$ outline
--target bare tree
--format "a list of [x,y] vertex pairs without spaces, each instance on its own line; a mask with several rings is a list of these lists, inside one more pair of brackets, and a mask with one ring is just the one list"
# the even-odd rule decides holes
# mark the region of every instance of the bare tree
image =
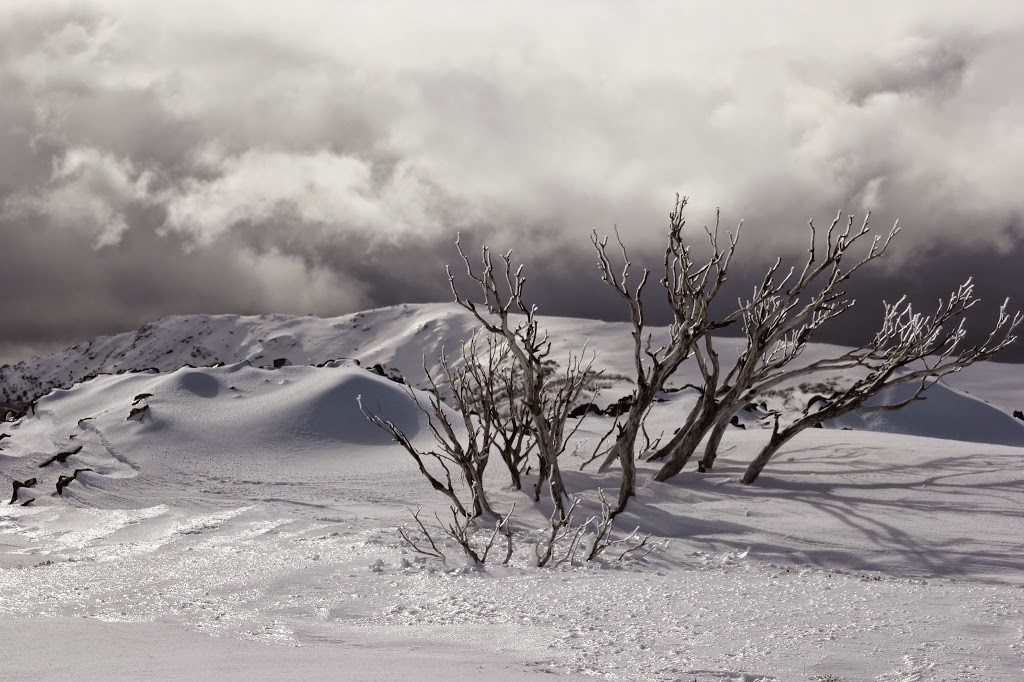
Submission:
[[824,236],[823,254],[818,251],[819,234],[812,220],[808,224],[810,230],[808,254],[800,271],[792,267],[784,274],[780,271],[781,259],[775,261],[741,310],[745,345],[730,370],[723,377],[719,355],[712,335],[704,335],[694,349],[696,361],[705,383],[701,397],[676,435],[649,459],[668,459],[654,479],[664,481],[681,472],[706,434],[712,432],[700,467],[709,470],[713,465],[721,439],[733,416],[763,392],[783,382],[818,371],[851,366],[856,360],[851,357],[832,358],[794,368],[793,364],[824,324],[848,310],[855,303],[844,290],[845,285],[859,270],[885,253],[891,241],[900,232],[897,222],[884,238],[878,234],[871,239],[866,255],[851,264],[844,263],[851,249],[869,235],[869,213],[858,229],[854,229],[853,216],[849,216],[843,229],[841,212],[835,217]]
[[664,253],[664,274],[661,280],[673,317],[667,341],[657,349],[645,327],[643,295],[650,273],[645,269],[635,287],[629,282],[631,262],[623,242],[616,234],[622,262],[621,270],[617,270],[607,252],[608,238],[599,239],[595,231],[591,236],[602,278],[627,304],[631,320],[636,388],[628,411],[618,428],[618,434],[602,465],[603,470],[617,460],[623,470],[618,500],[611,516],[622,512],[635,492],[635,445],[647,415],[667,381],[690,355],[699,339],[736,321],[744,311],[741,307],[717,320],[712,319],[710,307],[723,285],[740,236],[740,227],[733,233],[727,233],[727,244],[720,244],[720,215],[716,214],[715,229],[704,228],[712,251],[706,260],[698,260],[684,238],[686,197],[678,197],[670,216],[668,243]]
[[[748,467],[742,479],[743,484],[753,483],[780,448],[804,429],[854,411],[887,411],[899,409],[915,401],[925,399],[924,391],[942,378],[976,362],[989,359],[1016,340],[1015,331],[1024,319],[1020,311],[1011,316],[1007,311],[1008,300],[1001,306],[994,328],[981,343],[961,349],[966,333],[964,314],[979,301],[973,295],[973,285],[970,278],[949,296],[947,301],[941,301],[933,315],[915,313],[905,297],[893,304],[886,303],[883,321],[871,344],[854,352],[857,366],[867,373],[848,386],[827,396],[815,396],[799,417],[781,430],[777,413],[770,440]],[[867,404],[871,398],[905,384],[916,384],[911,396],[890,404]]]
[[582,354],[569,357],[563,375],[555,378],[544,364],[552,349],[547,334],[540,330],[535,307],[526,305],[523,294],[526,279],[520,266],[513,268],[511,251],[501,254],[497,271],[490,249],[484,245],[481,256],[482,271],[477,275],[458,238],[456,244],[469,278],[479,287],[484,302],[480,306],[459,293],[454,276],[449,267],[448,277],[451,290],[457,303],[471,312],[486,331],[502,337],[521,372],[523,393],[522,403],[530,418],[539,462],[539,474],[533,497],[538,500],[542,484],[546,481],[559,519],[567,516],[566,502],[570,499],[563,482],[558,459],[563,452],[573,429],[566,433],[568,415],[573,405],[594,378],[591,370],[592,360],[586,361]]
[[[394,422],[369,411],[358,395],[358,403],[363,414],[374,424],[391,435],[415,461],[421,473],[435,490],[449,498],[453,509],[469,519],[484,514],[492,517],[496,516],[487,498],[483,477],[494,440],[495,426],[488,418],[478,419],[470,409],[469,397],[472,393],[471,375],[464,363],[459,370],[453,370],[442,351],[441,364],[448,381],[456,414],[462,423],[459,429],[443,401],[437,382],[423,364],[429,386],[427,407],[423,405],[415,389],[406,385],[407,392],[424,415],[437,448],[426,450],[414,444]],[[462,475],[471,493],[471,504],[464,503],[452,479],[450,465],[455,466]],[[426,461],[434,461],[433,472]]]
[[[507,388],[515,383],[506,371],[500,344],[489,337],[482,354],[478,335],[463,345],[462,363],[454,369],[442,351],[440,362],[449,391],[452,408],[462,421],[461,428],[441,400],[442,391],[438,381],[424,368],[429,384],[427,406],[422,403],[416,390],[406,385],[406,390],[425,416],[437,449],[426,449],[413,443],[404,431],[391,421],[367,410],[360,395],[357,402],[367,419],[388,433],[410,454],[431,486],[449,500],[450,521],[435,514],[436,527],[430,531],[421,517],[422,509],[411,512],[416,528],[397,530],[404,543],[415,552],[446,561],[445,546],[455,545],[474,565],[485,565],[500,534],[505,543],[504,565],[512,559],[515,533],[510,522],[516,504],[504,516],[494,512],[485,491],[483,476],[491,449],[505,443],[497,437],[507,426],[509,417],[496,408]],[[630,556],[643,556],[659,546],[636,529],[622,538],[613,537],[612,512],[602,492],[598,491],[602,512],[578,523],[573,514],[580,499],[573,496],[565,509],[555,508],[539,541],[532,545],[531,563],[539,567],[591,560],[611,548],[620,549],[618,562]],[[590,368],[573,359],[567,371],[567,382],[547,387],[546,405],[565,403],[565,391],[576,391]],[[452,467],[462,473],[472,501],[463,500],[464,490],[453,478]],[[496,522],[489,535],[479,527],[479,518],[491,517]],[[515,456],[525,458],[528,448]],[[539,482],[534,495],[539,495]]]
[[536,447],[530,415],[522,398],[523,390],[522,371],[503,338],[479,329],[463,347],[463,360],[454,391],[460,393],[461,408],[475,414],[478,422],[490,435],[491,446],[497,449],[510,475],[512,486],[518,490],[522,487],[521,474]]

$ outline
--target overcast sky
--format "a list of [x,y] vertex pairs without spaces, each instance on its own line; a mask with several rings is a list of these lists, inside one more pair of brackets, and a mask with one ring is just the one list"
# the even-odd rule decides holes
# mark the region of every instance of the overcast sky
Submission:
[[859,313],[837,332],[850,333],[878,316],[881,299],[906,290],[928,304],[970,273],[988,305],[972,317],[977,327],[989,324],[993,306],[1007,295],[1024,300],[1024,2],[1003,2],[775,2],[599,3],[344,2],[4,0],[0,7],[0,285],[5,293],[0,325],[0,361],[134,327],[165,314],[199,312],[335,314],[406,301],[447,300],[444,264],[453,261],[454,234],[518,250],[531,276],[535,302],[547,313],[621,318],[618,301],[600,287],[586,235],[618,228],[639,255],[657,253],[676,191],[691,196],[689,223],[698,230],[720,206],[728,224],[746,219],[737,283],[772,255],[795,255],[802,247],[808,217],[825,223],[839,210],[859,214],[871,208],[880,231],[899,218],[905,230],[887,264],[861,285]]

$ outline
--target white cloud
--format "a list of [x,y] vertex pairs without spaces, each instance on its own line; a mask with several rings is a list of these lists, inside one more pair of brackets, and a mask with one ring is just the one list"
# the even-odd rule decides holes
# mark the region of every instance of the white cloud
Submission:
[[[45,117],[43,132],[76,145],[100,140],[114,156],[134,158],[163,135],[190,159],[214,145],[222,149],[221,167],[170,170],[179,188],[168,227],[208,240],[239,220],[261,219],[284,207],[304,221],[378,231],[436,230],[442,212],[451,231],[485,221],[543,225],[552,240],[571,232],[570,244],[591,227],[632,226],[638,241],[656,242],[673,192],[690,194],[697,224],[715,207],[771,227],[773,238],[783,245],[808,216],[830,216],[839,206],[855,210],[876,177],[887,178],[875,210],[904,218],[908,237],[962,239],[961,221],[972,221],[972,239],[998,240],[1023,200],[1012,188],[1024,178],[1024,93],[1014,86],[1023,60],[1024,6],[1011,2],[874,2],[758,3],[653,3],[639,7],[609,3],[480,7],[455,2],[374,4],[312,0],[298,4],[239,2],[161,4],[97,0],[9,60],[9,70],[27,84]],[[35,3],[37,14],[57,12],[62,3]],[[394,176],[378,188],[374,174],[394,168]],[[127,92],[145,94],[148,103],[124,102]],[[125,136],[110,135],[111,124],[123,126]]]
[[372,235],[381,240],[393,239],[413,231],[435,232],[441,227],[437,217],[432,214],[437,195],[407,164],[400,164],[384,178],[375,177],[373,167],[364,160],[323,150],[301,153],[254,149],[216,162],[207,150],[202,159],[203,164],[214,171],[210,179],[189,179],[163,196],[168,212],[166,229],[188,233],[203,244],[209,244],[235,226],[281,219],[287,224],[283,229],[302,230],[304,225],[338,233],[355,232]]
[[[632,247],[654,253],[663,239],[666,215],[676,191],[691,195],[689,224],[697,230],[721,205],[726,225],[746,218],[744,261],[803,245],[806,218],[830,219],[838,209],[873,210],[879,226],[900,218],[905,229],[891,262],[912,253],[1015,248],[1024,235],[1024,70],[1024,5],[1016,0],[814,1],[510,3],[221,0],[162,3],[127,0],[6,0],[0,7],[0,199],[25,231],[35,228],[29,213],[69,234],[84,235],[105,254],[127,247],[133,229],[147,246],[187,243],[193,262],[242,262],[251,272],[237,298],[279,308],[329,305],[332,287],[339,306],[421,296],[423,275],[443,265],[421,262],[447,250],[456,229],[530,257],[565,254],[565,262],[588,263],[586,232],[618,226]],[[551,299],[581,295],[551,290]]]
[[76,147],[67,150],[54,164],[51,175],[45,184],[13,195],[4,204],[5,211],[15,214],[34,212],[42,216],[52,224],[65,229],[84,232],[92,238],[96,249],[117,245],[129,227],[125,212],[133,203],[146,201],[152,176],[149,172],[136,170],[130,161],[116,158],[99,150],[86,147]]

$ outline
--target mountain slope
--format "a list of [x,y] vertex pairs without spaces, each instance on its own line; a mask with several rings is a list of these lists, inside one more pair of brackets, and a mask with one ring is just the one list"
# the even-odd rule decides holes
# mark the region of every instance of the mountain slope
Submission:
[[[183,367],[248,362],[260,368],[276,364],[315,365],[342,358],[357,360],[365,367],[379,364],[408,378],[413,385],[422,384],[424,359],[432,373],[438,369],[437,359],[443,350],[455,357],[477,326],[471,313],[454,304],[397,305],[333,318],[268,315],[254,316],[216,315],[173,316],[145,325],[135,332],[97,338],[56,354],[0,367],[0,408],[22,411],[29,402],[55,388],[67,388],[96,375],[155,369],[165,373]],[[1024,385],[1024,366],[983,363],[952,378],[972,394],[939,385],[930,390],[928,399],[899,412],[882,415],[851,415],[830,426],[1012,445],[1024,445],[1024,422],[1011,418],[1013,385]],[[596,355],[594,369],[602,372],[598,403],[611,403],[631,391],[632,358],[628,324],[548,316],[541,320],[552,341],[551,358],[558,364],[584,347]],[[816,376],[763,397],[773,409],[799,410],[823,383],[841,384],[849,378],[837,374]],[[701,382],[693,363],[685,363],[671,382],[672,387]],[[837,346],[812,343],[801,360],[806,362],[838,352]],[[724,363],[738,350],[736,339],[722,338],[718,344]],[[985,387],[995,375],[1001,379],[991,398],[994,405],[985,404]],[[653,329],[656,339],[665,329]]]
[[[551,502],[511,489],[499,464],[488,467],[487,482],[496,509],[516,508],[513,524],[522,537],[510,565],[471,570],[448,545],[448,563],[426,559],[403,545],[395,529],[421,503],[429,524],[447,517],[446,499],[433,493],[410,457],[362,419],[356,398],[424,438],[423,419],[403,387],[345,361],[320,368],[295,366],[270,371],[245,365],[102,377],[43,397],[32,414],[4,426],[0,481],[38,479],[0,507],[0,639],[13,643],[5,671],[9,679],[184,677],[189,669],[224,673],[225,679],[333,672],[372,670],[414,680],[525,679],[542,671],[588,679],[717,681],[827,679],[959,682],[978,679],[1011,682],[1020,678],[1024,476],[1023,449],[877,433],[811,430],[789,445],[754,486],[742,486],[737,477],[767,435],[755,429],[730,429],[714,471],[655,483],[652,463],[638,462],[640,486],[620,524],[673,542],[640,561],[536,569],[528,561],[551,513]],[[614,489],[618,472],[581,471],[572,447],[564,458],[566,485],[584,498],[580,514],[596,513],[595,488]],[[693,392],[683,391],[656,405],[650,417],[653,431],[670,430]],[[584,454],[611,425],[611,417],[586,420],[575,437]],[[60,657],[46,655],[39,642],[67,641]],[[444,652],[447,664],[426,656],[420,652]],[[74,477],[58,494],[59,476]],[[161,653],[145,644],[158,636]]]
[[[373,679],[362,672],[419,680],[526,679],[544,671],[576,679],[735,681],[823,679],[950,682],[1019,680],[1024,642],[1020,593],[1024,572],[1024,449],[876,432],[891,429],[981,437],[1019,434],[1014,419],[976,398],[939,385],[925,401],[880,423],[853,424],[874,431],[809,430],[785,447],[753,487],[738,483],[743,469],[768,437],[745,412],[746,429],[729,428],[714,470],[703,475],[691,469],[664,484],[653,481],[656,463],[638,461],[638,491],[618,526],[673,541],[643,559],[538,569],[530,564],[536,541],[547,534],[551,502],[511,488],[500,464],[488,466],[486,484],[495,509],[512,509],[518,541],[509,565],[468,568],[448,542],[445,563],[412,552],[396,531],[420,503],[428,526],[448,517],[447,499],[434,493],[408,454],[363,419],[357,401],[397,422],[411,437],[429,439],[424,417],[404,387],[345,360],[318,367],[259,368],[242,361],[222,367],[102,376],[48,394],[24,417],[1,425],[0,482],[13,502],[0,505],[0,640],[10,643],[5,675],[11,679],[194,678],[197,670],[230,679],[295,676]],[[474,326],[467,315],[447,305],[374,310],[358,318],[172,318],[149,326],[149,332],[85,345],[118,370],[166,356],[168,364],[189,357],[196,346],[253,360],[308,362],[351,349],[366,363],[383,362],[413,378],[422,356],[453,345]],[[630,355],[623,325],[553,318],[545,320],[558,358],[589,340],[606,372],[604,401],[613,402],[628,386]],[[566,486],[582,497],[578,514],[597,514],[596,489],[614,490],[619,473],[578,467],[614,421],[602,415],[583,421],[563,459]],[[673,431],[696,393],[667,392],[649,415],[651,436]],[[825,382],[849,380],[840,375],[798,384],[769,397],[775,406],[800,405]],[[42,359],[34,367],[53,377],[59,361]],[[41,642],[63,642],[60,656],[48,655]],[[1004,384],[1001,393],[1011,402],[1024,395]],[[693,381],[693,368],[685,365],[678,382]],[[808,359],[835,349],[815,345]],[[525,489],[531,490],[537,474],[524,474]],[[60,358],[73,371],[75,352]]]

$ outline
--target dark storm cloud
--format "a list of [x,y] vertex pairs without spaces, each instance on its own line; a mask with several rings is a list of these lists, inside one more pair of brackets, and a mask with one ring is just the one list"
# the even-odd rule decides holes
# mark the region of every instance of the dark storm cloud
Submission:
[[858,315],[834,334],[851,339],[871,319],[881,297],[903,289],[931,302],[968,274],[976,274],[986,302],[1024,295],[1015,264],[1021,262],[1024,160],[1024,11],[1017,2],[959,3],[775,3],[718,9],[718,3],[568,4],[523,7],[458,3],[343,3],[312,0],[290,6],[267,2],[6,2],[0,12],[0,282],[8,296],[0,327],[0,357],[127,328],[169,312],[276,311],[330,314],[397,302],[447,299],[443,265],[454,260],[451,241],[460,229],[468,243],[512,247],[529,263],[532,290],[545,313],[619,317],[617,301],[598,286],[586,234],[618,227],[641,261],[656,266],[668,209],[676,190],[691,195],[691,224],[698,229],[720,204],[726,223],[747,219],[734,291],[740,293],[771,254],[799,254],[809,216],[825,222],[839,209],[874,212],[880,230],[899,217],[906,230],[887,261],[860,284]]

